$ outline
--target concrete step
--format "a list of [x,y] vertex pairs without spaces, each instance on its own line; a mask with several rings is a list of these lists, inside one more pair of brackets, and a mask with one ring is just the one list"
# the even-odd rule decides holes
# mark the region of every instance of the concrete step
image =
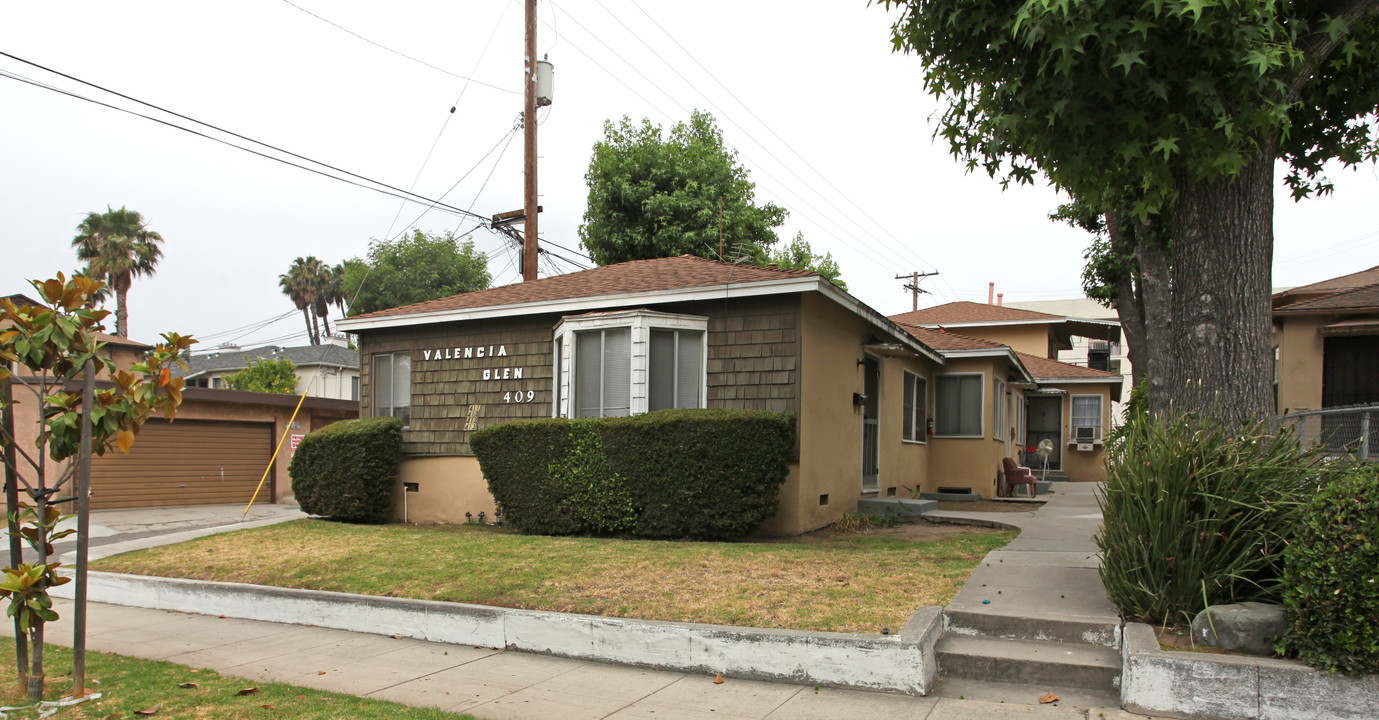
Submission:
[[[1038,717],[1036,709],[1055,707],[1067,709],[1072,708],[1090,710],[1086,717],[1098,720],[1103,717],[1118,717],[1120,702],[1119,692],[1073,687],[1055,683],[1033,685],[953,678],[940,678],[929,694],[933,697],[998,704],[1008,706],[1028,706],[1030,710],[1024,711],[1032,717]],[[1055,705],[1042,705],[1037,701],[1050,691],[1061,698]],[[991,715],[992,718],[1015,716],[1017,711],[1007,710],[1005,715]],[[1139,716],[1134,716],[1139,720],[1148,720]],[[1049,713],[1058,718],[1059,713]]]
[[1120,646],[1120,631],[1118,623],[1086,617],[1033,610],[1017,614],[1007,614],[1000,611],[992,611],[956,609],[951,605],[944,610],[946,634],[958,636],[1027,641],[1043,641],[1097,646],[1114,649]]
[[1080,644],[997,639],[954,635],[950,633],[941,638],[934,648],[941,678],[1005,682],[1028,685],[1055,685],[1111,692],[1118,688],[1122,665],[1120,652],[1113,649]]
[[867,515],[884,515],[890,512],[902,517],[915,517],[937,510],[937,502],[931,500],[887,497],[885,498],[863,498],[858,501],[858,512]]

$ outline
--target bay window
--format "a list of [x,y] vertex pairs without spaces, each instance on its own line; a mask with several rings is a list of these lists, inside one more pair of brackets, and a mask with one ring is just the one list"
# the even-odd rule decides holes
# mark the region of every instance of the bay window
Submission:
[[705,407],[706,388],[706,344],[707,318],[642,310],[567,317],[556,326],[556,376],[557,401],[554,414],[561,417],[622,417],[660,409]]

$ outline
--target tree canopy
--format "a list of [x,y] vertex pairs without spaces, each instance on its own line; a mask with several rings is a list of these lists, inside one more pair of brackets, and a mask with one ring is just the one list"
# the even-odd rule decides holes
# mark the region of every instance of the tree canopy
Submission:
[[595,144],[586,177],[589,188],[588,204],[578,234],[593,260],[600,265],[685,254],[714,258],[719,257],[721,219],[723,256],[741,253],[759,263],[765,260],[769,247],[778,240],[774,229],[782,224],[788,211],[770,202],[757,207],[754,195],[755,186],[733,152],[724,146],[721,133],[710,113],[694,111],[689,122],[676,123],[667,136],[646,118],[637,126],[625,115],[618,124],[606,120],[603,140]]
[[86,263],[80,274],[96,280],[106,281],[115,293],[117,302],[115,335],[128,338],[127,294],[134,278],[155,273],[157,263],[161,260],[163,237],[158,233],[147,228],[147,222],[139,212],[122,207],[118,211],[108,207],[105,213],[89,212],[77,228],[78,235],[71,242],[77,253],[78,259]]
[[273,359],[259,358],[251,361],[248,367],[235,373],[225,376],[225,381],[228,387],[235,390],[281,394],[295,394],[298,381],[296,365],[285,356]]
[[343,264],[344,273],[340,285],[351,316],[488,288],[491,282],[486,256],[476,249],[472,239],[460,242],[449,230],[437,235],[418,230],[392,241],[372,239],[367,258],[351,258]]
[[1041,0],[1015,4],[993,0],[882,0],[883,6],[902,10],[892,30],[895,48],[917,53],[926,65],[925,88],[947,103],[937,129],[959,161],[1008,182],[1031,182],[1038,172],[1090,208],[1160,223],[1172,237],[1173,259],[1165,315],[1152,323],[1167,330],[1172,353],[1150,401],[1159,409],[1173,399],[1191,408],[1212,397],[1224,399],[1226,413],[1239,419],[1270,410],[1268,335],[1274,161],[1280,157],[1291,166],[1287,179],[1297,197],[1330,190],[1321,166],[1332,158],[1348,165],[1375,159],[1379,144],[1374,110],[1379,104],[1379,18],[1379,0],[1309,0],[1293,3],[1225,2],[1218,0],[1160,0],[1138,3],[1100,3]]
[[788,246],[779,248],[770,253],[768,262],[780,268],[811,271],[823,276],[844,291],[849,288],[841,278],[841,269],[830,253],[819,255],[814,254],[810,245],[804,238],[802,232],[798,232]]
[[331,335],[328,317],[330,306],[336,306],[343,311],[346,299],[343,292],[344,265],[330,266],[313,256],[297,257],[287,271],[278,278],[281,291],[290,298],[298,309],[302,311],[308,332],[310,344],[319,345],[322,341],[322,330],[317,321],[324,325],[324,335]]

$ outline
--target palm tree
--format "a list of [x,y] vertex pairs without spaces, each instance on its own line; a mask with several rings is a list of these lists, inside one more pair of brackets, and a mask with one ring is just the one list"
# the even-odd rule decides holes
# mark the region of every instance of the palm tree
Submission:
[[108,207],[105,213],[90,212],[77,228],[78,233],[71,243],[77,252],[78,259],[87,263],[86,272],[89,276],[107,281],[116,295],[116,336],[128,338],[127,315],[127,293],[136,277],[154,274],[157,263],[162,257],[162,235],[147,228],[147,221],[137,212],[122,206],[118,211]]
[[316,300],[313,308],[314,312],[322,321],[325,335],[329,336],[331,332],[328,320],[329,308],[333,305],[339,308],[344,312],[345,294],[343,286],[344,272],[343,264],[332,267],[321,262],[316,279]]
[[316,297],[314,273],[320,262],[315,257],[298,257],[293,261],[287,273],[280,275],[279,284],[284,294],[290,298],[298,309],[302,311],[308,332],[310,344],[317,345],[320,341],[314,315]]

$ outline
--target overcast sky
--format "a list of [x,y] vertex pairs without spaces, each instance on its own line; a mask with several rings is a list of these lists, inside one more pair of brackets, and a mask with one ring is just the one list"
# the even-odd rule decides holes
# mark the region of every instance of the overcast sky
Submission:
[[[588,197],[583,175],[605,120],[626,115],[670,127],[698,107],[711,112],[757,184],[758,202],[774,201],[790,211],[781,239],[802,231],[817,252],[832,252],[854,294],[886,315],[911,309],[896,274],[936,270],[920,306],[955,300],[985,301],[990,280],[1009,302],[1077,297],[1086,235],[1046,219],[1061,198],[1047,187],[1002,188],[984,175],[968,175],[932,137],[938,104],[923,94],[919,62],[891,51],[888,13],[858,2],[650,2],[646,0],[542,0],[539,47],[556,66],[555,102],[540,123],[542,238],[554,252],[580,262],[577,230]],[[488,216],[522,206],[522,141],[511,132],[521,106],[523,25],[520,0],[405,1],[51,2],[0,5],[0,51],[323,163]],[[293,258],[310,254],[332,263],[366,253],[370,238],[394,237],[411,223],[427,231],[468,231],[475,222],[284,165],[170,127],[0,76],[0,291],[27,292],[26,281],[77,267],[70,242],[85,213],[123,205],[141,212],[166,241],[157,276],[137,280],[129,295],[131,337],[150,342],[166,329],[199,336],[204,351],[221,342],[304,344],[304,324],[276,283]],[[1367,165],[1358,171],[1335,171],[1336,195],[1295,205],[1280,188],[1277,202],[1275,285],[1298,285],[1369,267],[1379,262],[1379,174]],[[0,70],[235,142],[249,144],[2,56]],[[496,285],[518,281],[513,253],[500,238],[480,228],[471,237],[488,256]],[[542,272],[571,272],[573,265],[559,261]]]

